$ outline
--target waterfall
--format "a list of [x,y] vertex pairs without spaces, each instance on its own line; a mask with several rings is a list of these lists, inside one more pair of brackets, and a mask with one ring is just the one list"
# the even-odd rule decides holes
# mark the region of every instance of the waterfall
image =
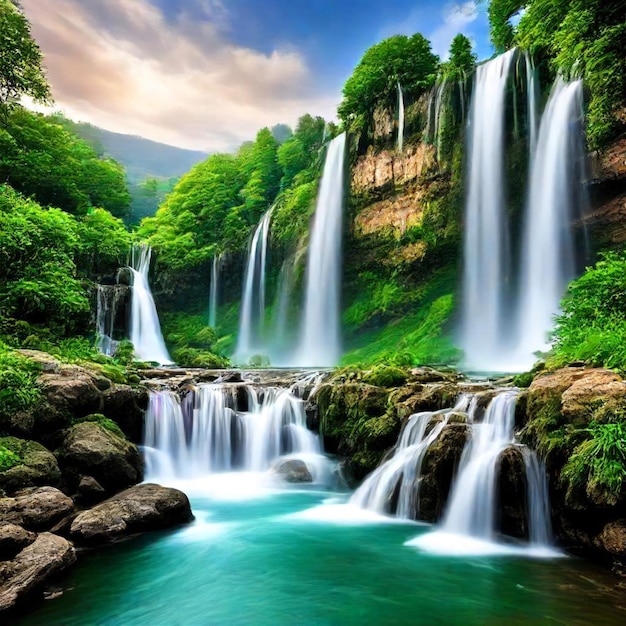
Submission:
[[163,339],[156,307],[150,289],[148,278],[151,256],[151,247],[144,244],[139,246],[134,246],[132,251],[130,268],[133,278],[131,308],[131,324],[130,339],[133,344],[136,357],[141,360],[155,362],[161,364],[168,364],[172,363]]
[[508,331],[505,304],[505,293],[509,264],[508,228],[504,199],[504,142],[506,91],[509,74],[515,51],[512,50],[477,68],[468,129],[468,142],[469,158],[465,220],[463,294],[460,344],[465,353],[466,366],[484,370],[506,368],[508,363],[503,362]]
[[398,95],[398,130],[397,143],[396,147],[398,152],[401,153],[403,149],[404,130],[405,114],[403,92],[400,84],[398,81],[397,85]]
[[528,121],[529,147],[531,158],[535,151],[537,140],[537,121],[538,113],[537,113],[539,86],[537,72],[534,66],[531,55],[527,52],[524,53],[526,76],[526,85],[527,101]]
[[210,289],[209,310],[209,317],[208,324],[215,329],[217,321],[217,311],[219,296],[219,279],[222,262],[222,254],[213,257],[212,264]]
[[498,459],[504,450],[514,442],[515,407],[517,395],[516,391],[502,392],[492,400],[481,424],[472,424],[472,435],[465,447],[461,460],[457,478],[451,491],[447,512],[441,528],[446,532],[471,536],[489,540],[493,539],[496,516],[496,493]]
[[521,275],[519,350],[520,356],[528,366],[534,361],[533,352],[549,348],[548,332],[553,324],[553,317],[557,312],[567,284],[575,275],[575,253],[571,224],[579,206],[580,198],[584,196],[580,173],[585,157],[582,123],[582,81],[567,83],[558,78],[552,90],[541,120],[536,150],[531,162],[530,188],[525,218]]
[[114,339],[115,322],[117,317],[119,304],[123,302],[126,291],[126,287],[121,285],[107,285],[97,284],[96,335],[96,347],[104,354],[108,356],[113,356],[119,342]]
[[[395,513],[396,517],[414,519],[418,517],[419,509],[419,488],[421,481],[421,465],[429,447],[437,438],[447,424],[451,413],[466,411],[469,406],[469,397],[463,395],[453,409],[431,412],[423,412],[412,415],[404,427],[397,443],[392,457],[377,468],[354,493],[350,501],[353,505],[383,513]],[[436,415],[440,418],[426,436],[427,427]],[[397,503],[392,502],[397,493]]]
[[265,313],[265,283],[267,251],[272,208],[264,214],[255,231],[249,249],[247,267],[243,286],[242,305],[240,316],[236,356],[239,361],[245,361],[255,354],[265,350],[262,341]]
[[340,303],[341,259],[343,218],[344,180],[344,167],[346,134],[342,133],[330,142],[322,175],[308,251],[304,308],[301,337],[295,360],[300,364],[306,366],[334,366],[338,362],[341,352],[339,307]]
[[151,391],[145,421],[144,441],[147,480],[171,480],[201,477],[211,473],[237,470],[248,471],[266,471],[277,458],[288,455],[304,460],[312,473],[320,476],[319,468],[325,463],[319,436],[307,428],[303,390],[310,380],[310,376],[300,385],[296,384],[290,389],[271,387],[258,389],[250,385],[221,384],[217,383],[200,385],[183,397],[171,391]]

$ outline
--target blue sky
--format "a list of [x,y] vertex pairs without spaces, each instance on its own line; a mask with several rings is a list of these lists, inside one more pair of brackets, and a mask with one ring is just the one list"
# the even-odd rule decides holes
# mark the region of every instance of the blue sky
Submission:
[[453,36],[462,31],[474,42],[480,59],[491,56],[485,2],[476,5],[472,0],[444,2],[426,0],[100,0],[23,0],[23,5],[42,50],[57,106],[71,116],[115,131],[141,135],[176,145],[209,151],[230,149],[253,136],[258,128],[280,122],[294,123],[304,111],[332,118],[341,96],[341,87],[367,48],[387,36],[420,32],[432,41],[434,51],[444,57]]

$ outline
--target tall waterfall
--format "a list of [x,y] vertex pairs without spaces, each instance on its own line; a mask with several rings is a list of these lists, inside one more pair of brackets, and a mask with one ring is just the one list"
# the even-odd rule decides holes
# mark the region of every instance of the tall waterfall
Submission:
[[154,391],[150,393],[149,405],[145,420],[146,475],[149,480],[170,480],[201,477],[211,473],[237,470],[266,471],[277,458],[287,454],[305,461],[315,480],[321,479],[326,463],[318,435],[307,428],[303,390],[311,381],[309,376],[303,385],[295,385],[290,389],[271,387],[258,388],[244,384],[205,384],[197,387],[182,398],[172,391]]
[[464,265],[462,314],[460,343],[465,353],[466,366],[481,370],[506,369],[508,364],[502,361],[509,331],[505,306],[505,294],[510,262],[508,223],[506,218],[504,198],[504,146],[505,112],[507,83],[515,51],[512,50],[477,68],[468,131],[469,168],[465,215]]
[[240,361],[245,361],[256,353],[265,351],[262,341],[265,316],[265,288],[266,266],[269,232],[272,208],[264,214],[255,231],[249,249],[248,260],[243,289],[236,354],[235,358]]
[[211,327],[215,328],[217,321],[217,311],[219,296],[219,281],[222,262],[222,254],[213,256],[212,264],[210,290],[209,307],[209,318],[208,322]]
[[539,88],[537,72],[530,53],[526,52],[524,55],[526,75],[527,109],[528,113],[529,146],[531,157],[534,154],[537,142],[537,134],[538,102]]
[[111,356],[115,353],[118,343],[114,338],[115,323],[118,312],[118,308],[123,301],[126,293],[126,287],[122,285],[109,285],[97,284],[96,334],[96,346],[104,355]]
[[402,88],[399,82],[397,83],[398,99],[398,131],[396,147],[398,152],[402,152],[403,148],[404,133],[405,113],[404,100]]
[[521,274],[519,352],[522,359],[529,365],[533,362],[532,352],[546,349],[549,344],[547,334],[553,324],[553,317],[557,312],[568,281],[574,277],[575,269],[574,244],[571,225],[583,196],[581,166],[585,158],[582,124],[582,81],[567,83],[558,78],[553,88],[541,120],[536,151],[531,162],[530,189],[526,211]]
[[133,278],[131,308],[131,325],[130,338],[134,346],[135,355],[141,360],[156,362],[160,364],[168,364],[172,363],[163,339],[156,307],[151,292],[148,279],[151,257],[151,247],[144,244],[139,246],[134,246],[132,251],[130,268]]
[[296,353],[296,363],[305,366],[336,366],[341,354],[340,325],[339,309],[340,305],[341,256],[342,244],[344,184],[344,167],[346,134],[342,133],[331,141],[329,145],[320,186],[308,251],[304,310],[301,333],[301,342]]

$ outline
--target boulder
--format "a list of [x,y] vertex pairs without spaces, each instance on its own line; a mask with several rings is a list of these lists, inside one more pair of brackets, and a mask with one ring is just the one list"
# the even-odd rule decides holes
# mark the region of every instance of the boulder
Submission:
[[0,523],[0,561],[4,561],[12,559],[22,550],[36,539],[37,535],[15,524],[7,523]]
[[0,614],[23,602],[34,594],[42,591],[45,584],[48,580],[73,564],[77,560],[72,544],[62,537],[47,532],[41,534],[29,545],[20,552],[13,561],[6,561],[0,565]]
[[594,540],[594,544],[601,549],[608,553],[612,556],[622,561],[626,561],[626,519],[620,519],[606,524],[599,535]]
[[45,373],[38,377],[38,383],[46,400],[54,407],[63,413],[77,417],[81,417],[88,414],[99,412],[102,403],[101,392],[95,383],[96,377],[83,368],[76,366],[64,366],[59,371],[52,373]]
[[419,510],[414,517],[431,522],[437,521],[441,516],[445,508],[454,476],[467,440],[470,435],[470,428],[467,424],[459,423],[449,423],[444,428],[439,436],[427,450],[422,465],[422,482],[419,497]]
[[0,445],[5,447],[14,452],[23,459],[22,463],[0,473],[0,489],[10,494],[27,487],[47,485],[56,486],[60,483],[61,475],[56,459],[53,454],[42,445],[33,441],[22,440],[14,437],[0,438]]
[[88,544],[100,544],[119,540],[129,535],[146,531],[162,529],[189,522],[193,519],[189,501],[186,495],[178,490],[153,484],[141,484],[130,488],[97,505],[92,509],[80,513],[71,524],[70,535],[74,540]]
[[526,470],[522,451],[519,446],[509,446],[503,451],[498,460],[496,493],[498,502],[496,526],[500,533],[522,539],[528,539],[529,533],[528,524],[527,485]]
[[106,496],[106,492],[105,490],[96,479],[91,476],[82,476],[80,479],[77,490],[77,494],[75,500],[81,504],[93,504],[102,501]]
[[144,388],[134,388],[128,385],[114,384],[103,393],[103,402],[102,413],[107,417],[116,422],[124,433],[131,441],[140,442],[142,438],[144,410],[148,404],[148,391]]
[[63,518],[74,511],[74,502],[59,490],[53,487],[38,487],[25,489],[18,492],[12,497],[0,498],[0,517],[3,521],[19,525],[29,530],[37,531],[48,530]]
[[313,481],[310,471],[304,462],[299,459],[280,459],[272,465],[272,471],[282,477],[286,482],[293,483],[309,483]]
[[59,453],[61,466],[70,483],[77,487],[81,475],[92,476],[109,494],[136,483],[142,479],[142,463],[137,447],[125,439],[96,422],[81,422],[68,430]]

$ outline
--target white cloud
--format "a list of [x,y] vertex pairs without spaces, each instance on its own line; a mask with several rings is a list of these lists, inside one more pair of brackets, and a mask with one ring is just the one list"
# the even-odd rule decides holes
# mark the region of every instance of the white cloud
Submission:
[[458,3],[450,3],[445,6],[442,15],[443,23],[428,37],[431,41],[433,51],[443,59],[448,57],[449,49],[452,39],[458,34],[463,32],[466,27],[478,18],[478,9],[474,0],[467,0],[466,2]]
[[244,140],[252,138],[259,128],[281,122],[293,123],[305,112],[333,117],[338,96],[321,97],[313,92],[313,79],[304,58],[295,50],[275,50],[269,55],[231,44],[227,39],[228,16],[222,0],[193,0],[206,16],[205,20],[193,19],[188,13],[179,15],[173,23],[146,0],[56,0],[52,2],[21,0],[25,11],[32,24],[33,33],[44,53],[44,61],[57,106],[71,118],[92,123],[113,131],[138,135],[171,144],[209,151],[231,149]]

